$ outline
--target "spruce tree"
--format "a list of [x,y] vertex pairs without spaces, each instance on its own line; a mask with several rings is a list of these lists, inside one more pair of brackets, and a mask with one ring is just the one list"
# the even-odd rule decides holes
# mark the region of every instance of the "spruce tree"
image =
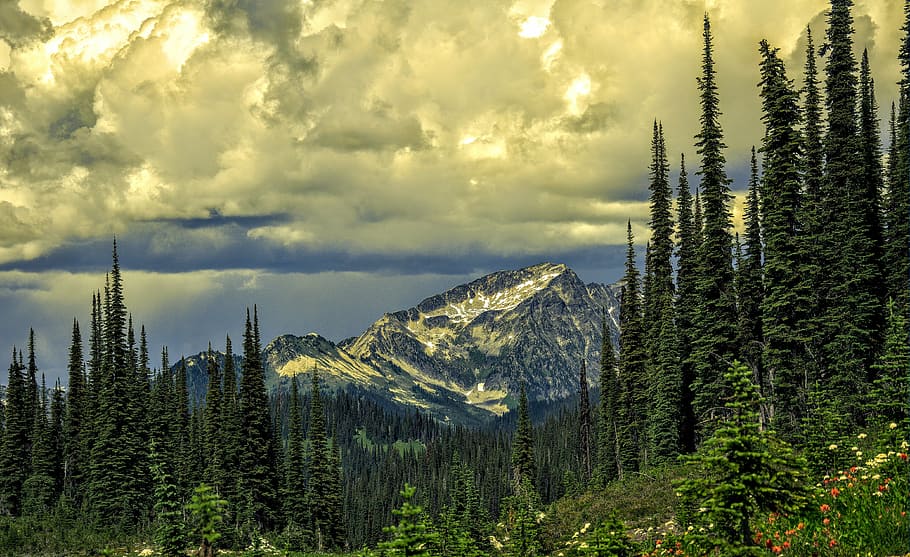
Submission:
[[240,496],[248,501],[247,518],[259,529],[267,529],[274,525],[276,520],[275,511],[277,503],[275,489],[274,455],[272,451],[272,431],[268,396],[266,391],[263,365],[261,359],[261,350],[258,344],[258,317],[255,331],[248,310],[243,345],[244,353],[239,395],[239,402],[241,422],[241,436],[244,443],[240,457],[240,472],[242,485],[245,492]]
[[417,489],[406,483],[400,494],[403,501],[401,508],[391,511],[398,519],[398,524],[384,529],[390,539],[379,544],[379,549],[383,555],[407,557],[430,557],[429,550],[434,541],[434,537],[427,527],[426,520],[422,507],[411,503]]
[[[699,298],[691,356],[695,372],[693,408],[697,419],[701,423],[716,417],[716,403],[724,396],[723,373],[735,354],[736,318],[735,296],[731,249],[732,245],[729,180],[724,169],[725,164],[723,134],[719,120],[720,114],[713,56],[712,36],[707,13],[704,18],[703,32],[704,46],[702,60],[702,75],[698,80],[701,109],[701,131],[696,137],[697,152],[701,155],[701,200],[704,222],[702,243],[699,250],[699,269],[696,287]],[[710,430],[710,424],[704,428]]]
[[889,126],[890,134],[890,144],[888,154],[888,183],[883,220],[884,224],[883,268],[885,269],[887,286],[886,297],[896,302],[896,311],[908,315],[908,276],[910,276],[910,259],[907,255],[907,245],[910,245],[910,185],[908,176],[901,169],[901,159],[906,156],[900,152],[901,145],[897,128],[897,120],[894,102],[892,103]]
[[693,398],[692,386],[694,379],[693,363],[691,358],[693,329],[698,307],[697,283],[699,232],[700,225],[693,214],[693,200],[689,188],[684,155],[681,155],[677,200],[678,227],[677,232],[677,296],[675,308],[675,318],[677,327],[681,385],[680,386],[680,437],[682,451],[689,452],[695,451],[695,434],[696,424],[692,406]]
[[588,391],[588,387],[586,375],[586,363],[583,358],[579,379],[579,407],[578,411],[579,415],[578,430],[578,454],[583,483],[587,485],[591,478],[593,470],[593,430],[592,419]]
[[907,336],[907,318],[898,311],[897,305],[892,300],[888,307],[888,329],[881,357],[873,367],[876,375],[871,391],[867,407],[870,421],[882,426],[886,426],[893,422],[899,424],[903,429],[905,436],[910,427],[910,416],[907,405],[907,394],[910,390],[910,378],[907,371],[910,366],[910,348]]
[[767,390],[761,358],[763,336],[761,311],[764,294],[762,270],[762,237],[759,198],[760,181],[755,148],[753,146],[751,154],[750,177],[744,212],[745,235],[744,252],[737,263],[736,276],[737,304],[739,319],[737,342],[744,362],[752,369],[758,385],[764,394]]
[[[222,410],[220,418],[223,454],[222,459],[223,463],[224,477],[222,489],[222,495],[236,511],[236,506],[240,501],[238,495],[239,469],[243,447],[242,430],[234,359],[231,338],[226,336]],[[235,515],[229,505],[228,516]]]
[[648,429],[648,465],[660,465],[673,462],[680,453],[681,403],[682,382],[677,329],[674,320],[673,295],[669,292],[663,292],[662,297],[663,304],[660,310],[660,328],[656,331],[657,337],[654,343],[650,365],[652,371],[649,386],[650,403],[647,423]]
[[[859,136],[863,170],[863,182],[866,188],[863,197],[867,200],[863,207],[866,213],[863,217],[870,234],[872,246],[875,251],[873,263],[880,268],[875,271],[880,275],[883,271],[881,267],[883,248],[881,213],[882,205],[881,198],[884,188],[884,181],[882,161],[882,148],[880,135],[880,123],[877,115],[878,105],[875,96],[875,88],[867,49],[864,48],[860,63],[859,86]],[[886,285],[881,281],[873,286],[879,299],[884,300],[886,296]]]
[[756,386],[752,382],[752,371],[736,360],[725,375],[732,395],[725,405],[726,419],[704,444],[702,450],[687,459],[693,473],[676,487],[684,503],[703,510],[691,517],[695,526],[702,526],[689,535],[701,545],[700,549],[704,554],[735,555],[758,555],[757,539],[753,535],[753,519],[763,512],[791,512],[797,510],[809,498],[805,480],[805,463],[787,446],[779,442],[769,433],[761,430],[757,409],[760,399]]
[[838,406],[851,421],[858,422],[862,417],[862,400],[866,390],[869,368],[877,353],[876,346],[881,336],[883,316],[877,290],[882,278],[874,258],[878,248],[875,244],[874,232],[868,218],[874,199],[870,199],[864,182],[861,144],[856,116],[857,92],[856,62],[853,54],[851,0],[831,0],[831,9],[828,14],[826,81],[828,127],[825,139],[826,171],[823,193],[823,220],[829,228],[822,246],[823,266],[828,272],[823,293],[829,301],[825,317],[825,335],[823,382],[838,401]]
[[5,409],[5,426],[0,454],[0,506],[4,513],[17,517],[22,511],[22,488],[30,470],[30,457],[28,444],[33,424],[28,422],[29,399],[24,376],[24,367],[14,347],[8,378]]
[[672,192],[669,179],[669,167],[662,125],[655,121],[653,129],[652,148],[652,160],[650,168],[650,226],[651,230],[649,267],[651,278],[645,302],[650,308],[647,322],[649,337],[655,340],[662,324],[663,318],[661,313],[666,295],[674,296],[673,271],[671,262],[674,246],[672,237],[674,224],[672,218]]
[[289,533],[300,530],[308,525],[306,486],[304,476],[304,442],[303,438],[301,405],[297,377],[293,376],[291,382],[289,405],[287,447],[285,452],[283,486],[282,493],[282,510]]
[[525,482],[529,482],[532,487],[536,477],[536,467],[534,456],[533,434],[529,411],[528,400],[524,383],[522,381],[519,396],[518,418],[517,427],[512,443],[511,463],[513,487],[517,490]]
[[221,493],[224,483],[224,452],[222,443],[223,439],[221,423],[223,399],[221,371],[210,342],[206,356],[206,369],[208,378],[204,410],[204,462],[206,467],[204,473],[204,482],[213,487],[216,493]]
[[64,459],[64,446],[65,442],[64,433],[66,410],[65,394],[58,378],[51,395],[50,405],[49,432],[51,451],[51,476],[54,481],[54,501],[56,502],[62,492],[65,468]]
[[87,398],[85,379],[81,335],[78,322],[74,318],[68,366],[68,388],[66,412],[64,427],[64,468],[65,472],[63,493],[78,506],[80,501],[88,463],[88,449],[90,441],[88,434]]
[[602,333],[600,383],[600,406],[598,417],[597,444],[598,442],[596,482],[598,486],[603,487],[618,476],[618,444],[620,388],[617,373],[616,357],[607,326],[606,315],[604,314],[601,329]]
[[815,51],[811,30],[807,26],[807,42],[803,92],[803,191],[797,217],[800,229],[800,239],[797,246],[802,279],[798,286],[799,305],[796,309],[798,313],[798,340],[801,344],[801,364],[805,370],[809,385],[814,385],[819,378],[823,348],[824,316],[827,303],[824,292],[827,269],[823,267],[824,258],[820,252],[828,232],[824,216],[823,192],[825,187],[822,101],[819,85]]
[[635,264],[634,242],[630,220],[627,224],[627,247],[626,272],[622,280],[620,316],[620,338],[619,375],[620,393],[619,416],[621,427],[617,433],[619,445],[619,477],[638,470],[644,438],[644,411],[648,406],[646,384],[646,357],[638,273]]
[[799,95],[786,75],[785,68],[775,49],[763,40],[759,48],[762,58],[760,83],[765,133],[761,150],[764,156],[764,170],[761,212],[765,244],[764,263],[764,296],[761,304],[764,340],[763,362],[770,378],[770,393],[775,426],[784,436],[790,436],[798,430],[806,403],[807,387],[803,367],[797,357],[802,347],[798,341],[801,270],[799,256],[799,229],[797,221],[801,183],[801,149]]
[[[38,405],[35,409],[34,423],[31,429],[32,433],[32,444],[30,474],[22,486],[23,497],[23,514],[35,516],[44,516],[55,503],[54,454],[54,443],[47,414],[47,403],[45,379],[42,373],[41,392]],[[30,364],[34,362],[34,357],[29,357]]]
[[334,480],[335,470],[333,464],[333,456],[328,442],[323,403],[318,372],[314,369],[312,376],[312,389],[310,401],[310,413],[308,437],[310,448],[310,456],[308,464],[308,474],[307,499],[312,530],[315,540],[316,549],[320,551],[335,548],[335,540],[333,534],[338,511],[326,495],[331,491]]

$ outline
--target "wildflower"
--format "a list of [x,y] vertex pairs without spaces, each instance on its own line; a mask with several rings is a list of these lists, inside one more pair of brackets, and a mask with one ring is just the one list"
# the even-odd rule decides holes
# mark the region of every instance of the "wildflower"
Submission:
[[772,552],[776,554],[780,554],[782,551],[782,547],[776,545],[772,547]]
[[820,507],[820,511],[823,513],[827,512],[830,510],[830,506],[827,504],[822,504]]
[[871,495],[880,497],[882,496],[882,492],[880,491],[876,491],[878,492],[873,492],[873,494]]
[[[900,459],[905,461],[909,458],[908,457],[907,453],[899,453],[899,455],[898,455]],[[906,442],[903,443],[906,444]]]
[[489,536],[489,540],[491,544],[495,549],[499,551],[503,549],[503,544],[493,536]]
[[898,427],[896,423],[892,422],[889,425],[889,429],[895,429]]
[[784,541],[782,545],[783,549],[789,549],[791,545],[789,541]]
[[908,443],[905,439],[901,444],[901,448],[905,450],[909,448],[910,448],[910,443]]
[[852,451],[856,451],[860,449],[856,446],[852,446],[850,450]]
[[879,485],[878,487],[878,491],[881,492],[882,492],[888,489],[888,486],[886,485]]
[[881,478],[880,474],[876,474],[870,477],[874,480],[877,480]]
[[581,531],[581,533],[585,533],[591,525],[591,523],[590,522],[586,522],[582,528]]
[[830,523],[830,519],[826,517],[826,518],[823,519],[823,525],[828,526]]
[[838,446],[835,444],[830,444],[828,448],[829,450],[833,451],[837,450]]
[[867,434],[865,433],[861,433],[856,437],[859,439],[865,439],[867,436]]
[[803,530],[805,527],[805,523],[803,522],[799,522],[797,526],[797,530]]
[[837,545],[837,541],[835,539],[831,539],[829,542],[829,547],[834,547]]
[[831,495],[835,498],[837,498],[840,493],[840,490],[837,488],[835,487],[831,489]]

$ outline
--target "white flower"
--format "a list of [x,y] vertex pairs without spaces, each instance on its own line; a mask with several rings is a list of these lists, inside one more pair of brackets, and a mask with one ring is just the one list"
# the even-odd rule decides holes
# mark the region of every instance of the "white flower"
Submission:
[[832,451],[837,450],[838,446],[836,444],[832,444],[830,445],[829,445],[828,449]]
[[889,424],[889,429],[896,429],[898,427],[896,423],[893,422]]
[[867,436],[867,434],[865,433],[861,433],[856,437],[859,439],[865,439]]

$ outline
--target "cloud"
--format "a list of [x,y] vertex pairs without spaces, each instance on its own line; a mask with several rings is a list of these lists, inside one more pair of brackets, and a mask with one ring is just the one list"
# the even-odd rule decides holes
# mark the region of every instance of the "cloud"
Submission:
[[[183,0],[78,1],[25,0],[5,5],[0,14],[9,50],[8,71],[0,71],[0,211],[5,217],[0,236],[0,261],[15,266],[45,254],[56,260],[66,247],[118,235],[144,235],[149,261],[210,262],[233,249],[267,254],[250,261],[281,268],[283,257],[328,254],[327,264],[348,258],[478,254],[505,257],[556,254],[623,244],[626,219],[635,220],[637,237],[645,239],[647,171],[651,121],[662,120],[670,153],[687,152],[692,174],[697,169],[692,137],[699,131],[696,80],[700,66],[702,15],[711,13],[729,170],[741,191],[750,146],[760,141],[757,43],[763,37],[782,50],[792,77],[800,81],[806,24],[812,23],[817,43],[823,42],[824,0],[719,1],[447,0],[426,4],[403,1]],[[855,6],[857,48],[869,47],[883,114],[896,90],[900,3],[868,0]]]

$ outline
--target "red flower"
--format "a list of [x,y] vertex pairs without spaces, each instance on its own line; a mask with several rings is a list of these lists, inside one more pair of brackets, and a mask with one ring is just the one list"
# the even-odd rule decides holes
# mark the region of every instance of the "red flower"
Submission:
[[834,547],[837,545],[837,541],[835,539],[831,539],[829,542],[829,547]]
[[840,490],[837,488],[835,487],[831,489],[831,495],[835,498],[840,494]]
[[830,510],[830,506],[827,504],[822,504],[820,507],[820,511],[824,513],[829,511]]
[[887,485],[879,485],[878,487],[878,491],[881,492],[885,491],[889,488],[888,487]]
[[802,530],[806,527],[805,526],[804,522],[799,522],[797,526],[797,530]]
[[823,519],[823,525],[828,526],[830,523],[830,519],[826,517],[826,518]]
[[899,453],[899,455],[898,455],[901,459],[906,461],[908,458],[908,457],[907,453]]
[[776,554],[778,554],[782,552],[782,550],[781,546],[773,546],[772,548],[772,552]]
[[783,549],[789,549],[791,545],[789,541],[784,541],[782,545]]

